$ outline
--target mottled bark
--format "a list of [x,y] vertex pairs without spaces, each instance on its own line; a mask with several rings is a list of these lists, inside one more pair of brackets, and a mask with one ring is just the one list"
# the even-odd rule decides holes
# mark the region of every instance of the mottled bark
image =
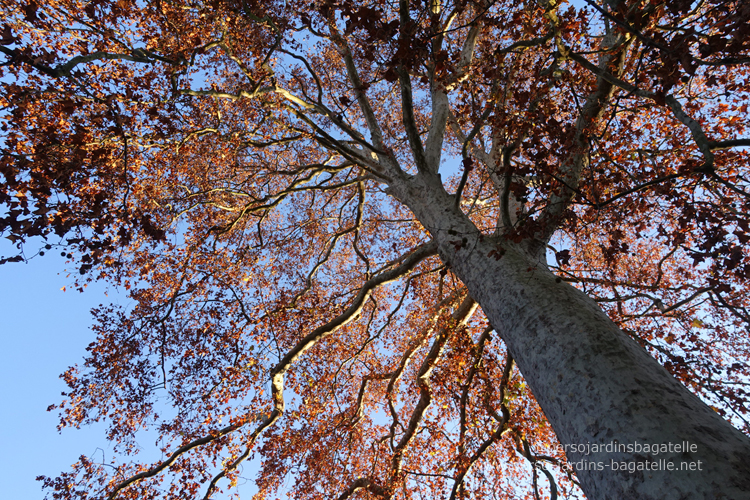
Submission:
[[[734,428],[674,378],[638,344],[616,326],[589,296],[555,277],[551,272],[502,240],[480,235],[469,219],[453,205],[453,197],[444,191],[435,176],[421,175],[398,182],[389,191],[410,207],[438,243],[441,257],[461,279],[503,339],[563,445],[606,445],[610,443],[673,446],[689,443],[688,451],[658,453],[654,455],[613,451],[593,454],[567,451],[570,463],[588,462],[589,466],[576,470],[582,486],[590,499],[738,499],[750,496],[750,439]],[[674,463],[675,470],[629,470],[623,466],[657,468],[659,459]],[[695,470],[680,470],[683,464],[693,463]]]

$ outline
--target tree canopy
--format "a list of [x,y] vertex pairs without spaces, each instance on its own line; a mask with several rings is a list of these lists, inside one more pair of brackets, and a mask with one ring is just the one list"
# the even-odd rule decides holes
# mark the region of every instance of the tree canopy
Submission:
[[[42,478],[50,499],[209,498],[232,492],[248,460],[259,464],[257,498],[272,498],[280,490],[295,498],[560,498],[683,498],[686,489],[700,498],[728,498],[747,485],[750,441],[716,417],[716,413],[747,434],[750,337],[749,167],[750,3],[738,1],[587,0],[574,5],[554,0],[410,0],[16,1],[4,1],[0,44],[1,232],[20,249],[1,263],[62,251],[80,273],[76,286],[96,278],[130,290],[132,309],[103,305],[94,312],[96,337],[83,364],[63,374],[70,388],[57,406],[61,429],[104,420],[117,455],[105,464],[87,456],[56,478]],[[697,421],[661,438],[708,435],[699,445],[732,480],[674,474],[675,482],[639,474],[578,470],[570,464],[587,456],[564,445],[651,439],[679,412]],[[137,435],[146,428],[158,432],[154,458],[141,450]],[[608,460],[647,460],[614,454]],[[692,398],[672,377],[702,399]]]

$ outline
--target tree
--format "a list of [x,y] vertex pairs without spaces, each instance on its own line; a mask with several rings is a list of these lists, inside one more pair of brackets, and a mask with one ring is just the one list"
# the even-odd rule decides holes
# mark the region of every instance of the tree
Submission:
[[[43,480],[53,498],[208,498],[235,486],[246,458],[260,458],[259,499],[271,495],[292,474],[294,498],[506,497],[575,494],[578,484],[588,498],[740,498],[750,490],[750,439],[721,417],[747,431],[749,227],[747,105],[750,88],[750,7],[746,2],[609,0],[579,8],[551,0],[354,2],[350,0],[166,2],[52,0],[3,3],[2,122],[2,232],[22,250],[42,236],[45,250],[61,249],[81,272],[80,281],[103,278],[129,290],[136,304],[130,311],[104,305],[95,312],[97,337],[83,365],[64,374],[70,388],[59,407],[62,428],[103,420],[120,457],[103,464],[83,456],[70,472]],[[144,428],[158,431],[161,458],[139,460],[136,437]]]

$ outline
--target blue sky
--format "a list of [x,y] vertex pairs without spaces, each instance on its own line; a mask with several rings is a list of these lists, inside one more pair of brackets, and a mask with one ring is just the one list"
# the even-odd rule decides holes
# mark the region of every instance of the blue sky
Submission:
[[[91,284],[84,293],[69,290],[64,292],[60,289],[74,281],[67,277],[65,259],[51,251],[43,257],[34,258],[28,263],[11,263],[0,266],[0,337],[2,341],[0,352],[0,409],[0,449],[0,480],[5,498],[42,498],[41,483],[34,480],[37,475],[56,476],[76,461],[81,454],[94,455],[99,447],[106,447],[102,426],[57,433],[58,413],[45,411],[49,405],[60,401],[65,385],[58,377],[69,365],[81,362],[87,345],[92,339],[90,309],[103,302],[117,302],[123,299],[114,292],[106,296],[104,284]],[[0,240],[0,256],[13,255],[13,247],[7,239]]]

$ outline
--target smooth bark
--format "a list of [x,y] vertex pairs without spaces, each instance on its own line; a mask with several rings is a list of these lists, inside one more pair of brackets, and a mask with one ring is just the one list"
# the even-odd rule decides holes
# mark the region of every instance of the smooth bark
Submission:
[[[586,454],[567,448],[569,463],[578,465],[576,472],[588,499],[738,499],[750,496],[750,439],[729,424],[667,372],[648,352],[618,328],[588,295],[557,279],[542,263],[536,262],[504,240],[481,235],[464,213],[454,208],[453,197],[444,191],[437,176],[422,175],[403,179],[391,188],[391,193],[409,206],[438,242],[441,258],[452,267],[503,339],[563,445],[672,445],[673,452],[654,454],[615,451]],[[664,466],[671,461],[675,470],[636,470]],[[688,451],[673,451],[689,442]],[[679,470],[692,464],[693,470]]]

